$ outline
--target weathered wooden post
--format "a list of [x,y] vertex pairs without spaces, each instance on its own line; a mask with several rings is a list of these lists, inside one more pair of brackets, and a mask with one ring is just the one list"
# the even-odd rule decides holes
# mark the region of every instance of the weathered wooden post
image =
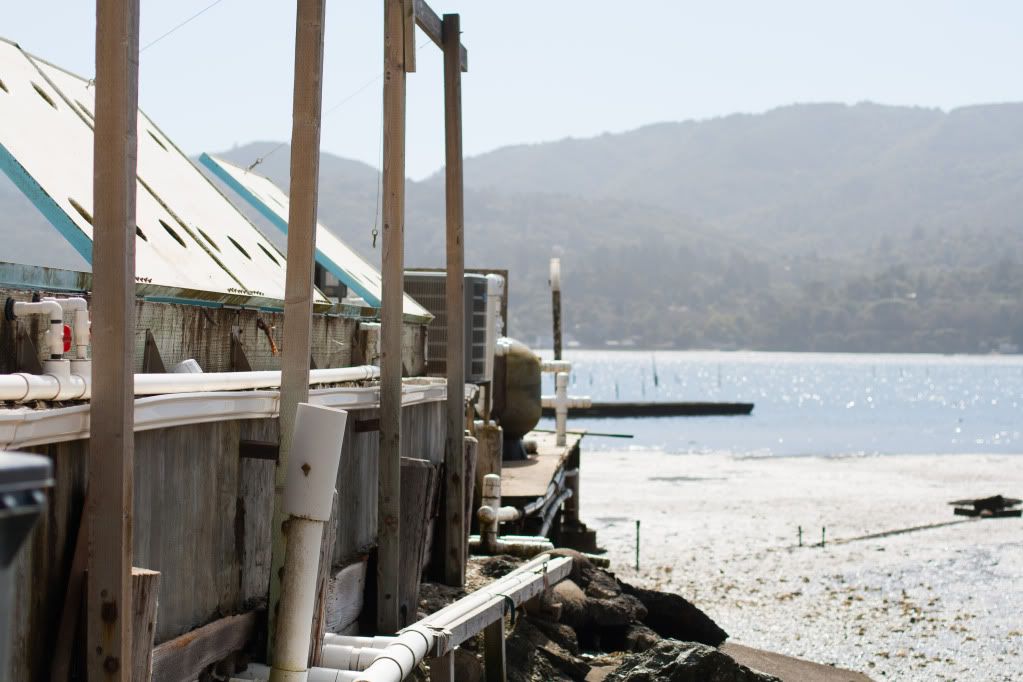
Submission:
[[382,184],[382,269],[380,433],[378,496],[377,611],[377,628],[379,633],[392,633],[402,626],[399,607],[400,563],[400,474],[402,391],[401,343],[403,307],[405,147],[406,65],[409,33],[415,31],[414,3],[409,0],[384,0],[384,76],[383,99],[384,124]]
[[282,354],[279,457],[276,465],[269,619],[268,648],[272,646],[281,587],[280,578],[285,552],[282,501],[298,403],[308,401],[313,297],[322,87],[325,0],[297,0],[292,138],[284,320],[284,344]]
[[554,360],[562,360],[562,325],[561,302],[560,273],[560,258],[552,258],[550,261],[550,270],[549,281],[551,289],[552,301],[553,329],[553,338]]
[[446,162],[445,170],[446,238],[447,387],[445,456],[444,563],[444,577],[446,584],[461,587],[465,580],[467,521],[464,512],[465,487],[470,484],[465,477],[464,432],[464,390],[465,380],[464,315],[464,227],[461,86],[460,19],[459,14],[446,14],[443,18],[442,32],[443,36]]
[[88,473],[88,535],[87,620],[87,671],[89,681],[110,680],[129,682],[131,674],[132,628],[131,592],[133,485],[135,242],[139,28],[139,0],[97,0],[93,212],[93,380],[90,410],[91,430]]

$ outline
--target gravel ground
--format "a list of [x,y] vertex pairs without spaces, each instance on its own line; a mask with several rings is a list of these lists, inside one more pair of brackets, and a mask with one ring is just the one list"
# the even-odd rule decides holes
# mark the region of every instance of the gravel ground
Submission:
[[[723,455],[673,455],[652,451],[587,452],[582,467],[581,511],[622,578],[660,589],[671,589],[693,600],[730,633],[735,642],[862,671],[877,679],[982,681],[1023,680],[1023,524],[1018,518],[970,521],[872,539],[854,539],[881,532],[955,521],[948,500],[991,495],[1023,496],[1023,457],[973,455],[849,457],[739,458]],[[635,519],[641,520],[641,571],[635,572]],[[798,547],[798,525],[803,527],[805,547]],[[820,548],[821,528],[826,528],[826,546]]]

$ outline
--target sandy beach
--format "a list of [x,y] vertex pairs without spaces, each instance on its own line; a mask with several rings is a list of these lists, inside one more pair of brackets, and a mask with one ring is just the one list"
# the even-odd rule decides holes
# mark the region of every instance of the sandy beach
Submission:
[[[650,450],[584,451],[581,497],[581,514],[608,550],[613,569],[624,579],[676,591],[695,602],[730,633],[732,641],[861,671],[876,679],[986,681],[1023,679],[1023,523],[1018,518],[971,521],[882,537],[855,539],[871,534],[956,521],[948,500],[1000,494],[1019,497],[1023,489],[1023,457],[979,455],[747,458],[719,455],[672,455]],[[635,520],[641,520],[640,572],[635,572]],[[798,547],[798,526],[803,528],[804,547]],[[825,527],[826,546],[818,546]]]

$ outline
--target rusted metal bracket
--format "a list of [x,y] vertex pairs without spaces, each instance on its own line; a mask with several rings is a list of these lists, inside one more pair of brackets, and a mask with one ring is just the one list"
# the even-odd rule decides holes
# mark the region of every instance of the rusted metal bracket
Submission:
[[239,458],[266,460],[277,462],[279,458],[279,444],[276,442],[249,440],[241,440],[239,443]]
[[158,348],[155,338],[150,329],[146,329],[146,335],[142,367],[143,373],[166,373],[167,371]]
[[231,332],[231,363],[232,371],[248,372],[253,370],[244,350],[244,343],[241,336],[242,332],[240,327],[234,326]]

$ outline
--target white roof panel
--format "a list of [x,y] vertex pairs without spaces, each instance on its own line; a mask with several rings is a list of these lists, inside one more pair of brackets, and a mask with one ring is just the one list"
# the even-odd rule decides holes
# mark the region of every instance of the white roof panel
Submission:
[[[377,308],[381,306],[382,279],[379,271],[324,226],[318,223],[316,237],[316,261],[371,306]],[[202,154],[199,161],[277,227],[286,234],[289,209],[289,197],[268,178],[207,154]],[[428,311],[406,294],[403,303],[403,313],[420,317],[433,317]]]

